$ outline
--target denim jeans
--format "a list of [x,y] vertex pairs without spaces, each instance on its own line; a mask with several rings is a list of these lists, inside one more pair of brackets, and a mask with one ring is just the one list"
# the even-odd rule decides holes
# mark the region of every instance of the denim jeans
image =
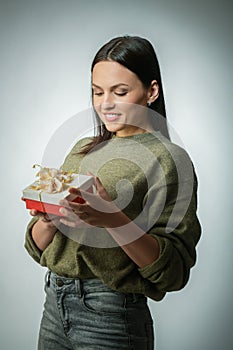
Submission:
[[98,279],[83,279],[85,280],[65,278],[48,271],[46,275],[46,280],[45,287],[46,297],[43,314],[40,327],[38,350],[100,350],[104,349],[113,350],[127,349],[136,350],[153,350],[154,346],[153,323],[147,303],[147,298],[141,294],[123,293],[114,291],[104,284]]

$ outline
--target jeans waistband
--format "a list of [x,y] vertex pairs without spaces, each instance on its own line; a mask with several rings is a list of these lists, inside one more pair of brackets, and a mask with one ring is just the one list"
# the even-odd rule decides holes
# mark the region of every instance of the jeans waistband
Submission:
[[45,276],[45,281],[46,285],[51,287],[57,291],[61,290],[66,293],[75,293],[82,298],[83,293],[98,292],[106,292],[119,293],[125,296],[127,300],[134,302],[141,300],[148,300],[143,294],[135,293],[127,293],[113,290],[105,284],[98,278],[83,279],[77,278],[68,278],[57,274],[49,270],[48,270]]

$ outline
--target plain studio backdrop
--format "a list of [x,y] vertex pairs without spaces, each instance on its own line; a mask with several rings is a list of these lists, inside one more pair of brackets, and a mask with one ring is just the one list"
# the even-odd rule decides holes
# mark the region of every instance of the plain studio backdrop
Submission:
[[[199,181],[199,200],[198,213],[203,229],[202,237],[198,246],[198,261],[192,271],[189,283],[182,291],[170,293],[160,302],[149,301],[154,320],[157,350],[232,350],[232,237],[231,220],[232,216],[231,155],[230,141],[232,125],[232,42],[231,37],[232,1],[186,1],[182,0],[134,1],[24,0],[2,0],[0,5],[1,67],[0,79],[1,89],[1,190],[1,277],[0,281],[1,295],[1,350],[21,349],[26,350],[35,350],[44,297],[43,282],[45,270],[33,261],[24,249],[24,232],[30,216],[20,198],[22,189],[34,179],[35,173],[31,164],[41,163],[46,145],[59,127],[74,115],[90,107],[90,66],[94,55],[99,47],[110,38],[124,34],[144,36],[150,40],[158,53],[165,93],[168,120],[181,139],[194,163]],[[80,117],[80,129],[85,121]]]

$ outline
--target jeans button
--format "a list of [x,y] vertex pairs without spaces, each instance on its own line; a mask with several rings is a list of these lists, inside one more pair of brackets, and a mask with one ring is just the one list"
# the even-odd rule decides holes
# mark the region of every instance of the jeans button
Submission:
[[56,283],[58,287],[62,287],[64,284],[65,283],[61,280],[63,279],[56,279]]

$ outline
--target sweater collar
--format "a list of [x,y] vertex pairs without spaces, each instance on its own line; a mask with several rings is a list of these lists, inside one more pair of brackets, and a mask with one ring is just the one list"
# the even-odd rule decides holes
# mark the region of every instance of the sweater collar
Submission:
[[160,132],[156,131],[152,131],[154,132],[148,132],[137,134],[132,135],[123,137],[119,137],[115,135],[112,136],[112,139],[119,142],[129,141],[130,140],[140,142],[147,142],[151,140],[153,140],[159,137],[160,134],[161,136]]

